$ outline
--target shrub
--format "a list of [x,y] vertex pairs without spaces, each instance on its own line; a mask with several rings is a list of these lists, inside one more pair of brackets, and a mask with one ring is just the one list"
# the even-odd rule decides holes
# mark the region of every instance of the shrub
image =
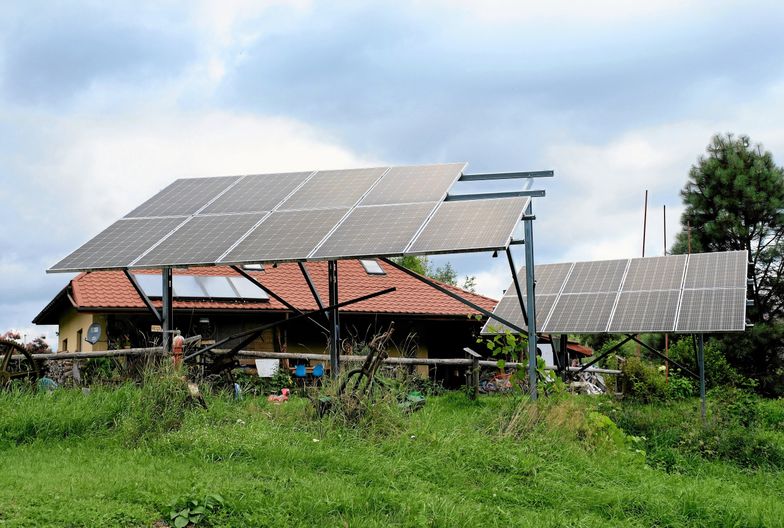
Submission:
[[622,363],[621,368],[624,379],[624,383],[623,392],[633,398],[645,402],[658,401],[666,399],[668,395],[667,383],[664,376],[659,372],[658,368],[644,361],[640,358],[635,356],[630,356]]

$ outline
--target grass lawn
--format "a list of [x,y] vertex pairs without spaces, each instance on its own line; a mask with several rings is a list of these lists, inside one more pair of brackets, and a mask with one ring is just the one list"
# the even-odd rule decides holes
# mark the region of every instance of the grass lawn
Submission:
[[[545,526],[647,527],[656,526],[784,526],[784,471],[774,466],[745,467],[742,462],[678,451],[668,459],[666,448],[656,449],[649,438],[632,439],[605,418],[612,415],[629,429],[648,425],[662,434],[660,423],[639,418],[651,414],[667,420],[692,421],[698,416],[696,402],[688,401],[660,410],[656,404],[625,407],[601,400],[573,397],[536,407],[528,405],[520,415],[508,397],[485,397],[471,403],[461,392],[429,398],[424,409],[411,415],[381,411],[360,430],[313,418],[308,401],[297,398],[279,407],[251,397],[239,402],[212,396],[208,410],[163,404],[143,390],[131,386],[98,390],[88,394],[64,389],[51,394],[0,393],[0,527],[45,526],[153,526],[158,520],[168,521],[169,503],[176,497],[219,493],[226,505],[207,519],[215,526]],[[781,431],[773,428],[765,445],[784,450]],[[605,405],[614,406],[606,415],[595,411]],[[784,412],[782,402],[773,402],[776,412]]]

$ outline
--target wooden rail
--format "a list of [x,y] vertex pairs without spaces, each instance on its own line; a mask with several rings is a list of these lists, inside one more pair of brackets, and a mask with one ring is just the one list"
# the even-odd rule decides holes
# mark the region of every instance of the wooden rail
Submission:
[[[479,354],[469,348],[464,348],[467,358],[429,358],[407,357],[387,357],[382,363],[389,364],[405,365],[450,366],[461,366],[470,367],[468,371],[470,376],[470,391],[469,395],[473,400],[478,393],[480,373],[481,367],[497,367],[497,362],[492,360],[483,360]],[[152,355],[163,355],[163,347],[151,347],[89,352],[64,352],[45,354],[34,354],[35,359],[42,360],[89,359],[93,358]],[[238,357],[269,359],[289,359],[328,362],[331,357],[327,354],[278,352],[241,350],[237,353]],[[614,369],[567,367],[567,370],[573,372],[581,370],[599,374],[621,374],[620,370]],[[340,362],[363,362],[366,358],[360,355],[341,355]],[[504,366],[512,368],[526,368],[528,364],[519,362],[506,362]],[[24,359],[23,355],[14,355],[11,359]],[[230,351],[227,349],[214,349],[218,353]],[[554,366],[546,366],[544,370],[556,370]],[[194,338],[190,338],[188,342],[193,342]]]
[[[40,354],[32,354],[32,357],[37,360],[54,360],[81,359],[86,359],[108,357],[137,356],[152,354],[163,354],[163,347],[150,347],[148,348],[134,348],[102,351],[86,352],[63,352]],[[11,355],[11,359],[25,359],[25,356],[19,354]]]
[[[474,358],[425,358],[387,357],[383,363],[391,364],[414,365],[436,365],[471,366],[474,362]],[[317,361],[329,361],[329,355],[325,354],[252,351],[241,350],[237,354],[242,357],[272,359],[295,359]],[[361,362],[365,360],[365,356],[353,355],[341,355],[340,362]],[[621,370],[596,368],[588,368],[585,372],[608,374],[620,374]],[[489,360],[478,360],[479,366],[497,367],[497,361]],[[518,367],[527,368],[527,363],[517,362],[506,362],[506,367]],[[546,366],[544,370],[556,370],[555,366]],[[568,367],[569,371],[573,372],[580,369],[577,367]]]

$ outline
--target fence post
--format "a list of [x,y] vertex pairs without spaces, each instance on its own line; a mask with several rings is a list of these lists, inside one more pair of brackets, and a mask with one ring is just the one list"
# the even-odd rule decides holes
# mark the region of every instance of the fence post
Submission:
[[479,361],[482,356],[471,349],[467,347],[464,350],[469,358],[472,362],[470,369],[468,380],[469,386],[468,394],[470,399],[475,400],[478,394],[480,375],[480,368]]

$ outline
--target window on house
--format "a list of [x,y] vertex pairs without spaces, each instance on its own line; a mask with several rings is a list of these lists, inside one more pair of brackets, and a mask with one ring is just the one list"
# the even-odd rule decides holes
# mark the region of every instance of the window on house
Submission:
[[76,333],[76,352],[81,352],[82,350],[83,333],[82,329],[79,329]]
[[62,350],[64,351],[68,351],[68,342],[67,338],[62,340]]
[[375,275],[385,275],[385,272],[377,260],[372,260],[368,259],[366,260],[360,260],[363,267],[368,274]]

